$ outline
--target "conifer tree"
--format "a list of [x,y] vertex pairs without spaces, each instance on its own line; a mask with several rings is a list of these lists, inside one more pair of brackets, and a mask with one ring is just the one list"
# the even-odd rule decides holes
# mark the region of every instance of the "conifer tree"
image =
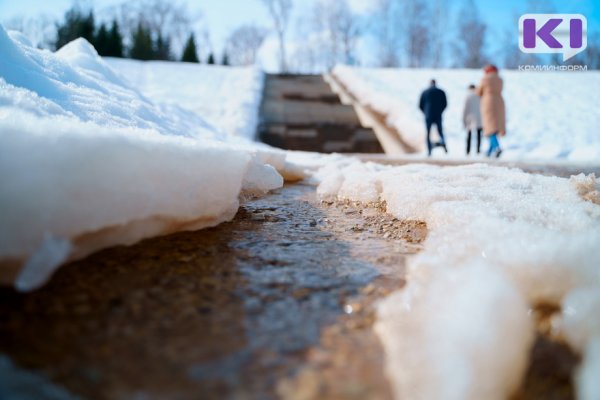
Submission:
[[222,63],[220,63],[224,66],[228,66],[230,65],[228,53],[226,52],[223,53]]
[[199,59],[197,53],[196,47],[195,38],[193,33],[191,33],[186,43],[182,56],[181,61],[186,62],[199,63]]
[[171,59],[170,52],[170,38],[163,38],[162,34],[159,32],[154,48],[154,55],[153,59],[162,60],[167,61]]
[[107,54],[105,55],[112,57],[117,57],[121,58],[124,56],[123,45],[123,39],[116,19],[114,19],[108,36]]
[[213,53],[211,52],[208,57],[207,64],[211,65],[215,65],[215,58]]
[[131,58],[141,60],[150,60],[154,58],[155,54],[153,43],[150,31],[141,23],[139,23],[137,29],[133,32],[132,39],[132,46],[130,50],[130,54]]
[[100,56],[108,56],[109,50],[109,34],[104,23],[102,23],[99,28],[94,40],[94,46],[96,50]]
[[65,21],[61,24],[57,24],[57,38],[55,44],[54,42],[55,49],[59,49],[66,44],[80,37],[84,38],[94,45],[95,39],[94,34],[95,30],[94,17],[92,10],[86,17],[80,10],[81,9],[73,7],[65,13]]

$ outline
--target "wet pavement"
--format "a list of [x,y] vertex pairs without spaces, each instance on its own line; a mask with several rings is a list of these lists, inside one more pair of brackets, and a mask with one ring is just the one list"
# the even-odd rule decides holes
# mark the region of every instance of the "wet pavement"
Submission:
[[373,208],[316,202],[313,186],[290,185],[265,198],[245,203],[234,220],[211,229],[147,240],[135,246],[111,248],[61,268],[46,287],[27,295],[0,288],[0,351],[21,368],[41,374],[77,396],[93,399],[151,399],[338,398],[391,398],[383,372],[383,352],[372,329],[374,301],[403,285],[405,255],[416,253],[427,233],[424,223],[401,223]]
[[[399,221],[386,213],[383,204],[322,203],[316,200],[314,186],[289,185],[263,198],[244,203],[234,220],[214,228],[147,240],[133,246],[108,249],[61,268],[46,287],[26,295],[7,288],[0,288],[0,398],[71,399],[69,395],[46,396],[58,388],[38,389],[48,381],[78,397],[93,399],[392,399],[390,387],[385,377],[383,348],[372,329],[376,301],[405,285],[405,258],[419,251],[428,231],[424,223]],[[539,335],[530,355],[530,365],[521,389],[512,399],[574,399],[572,378],[580,359],[563,342],[552,337],[549,320],[559,309],[552,305],[540,305],[533,310]]]

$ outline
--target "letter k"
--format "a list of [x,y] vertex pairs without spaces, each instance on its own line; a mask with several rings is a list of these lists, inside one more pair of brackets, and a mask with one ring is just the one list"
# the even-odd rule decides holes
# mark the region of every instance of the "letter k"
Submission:
[[524,39],[523,46],[526,48],[536,48],[536,35],[551,49],[559,49],[564,47],[552,36],[552,32],[562,23],[562,19],[549,19],[540,29],[536,31],[536,23],[535,19],[525,19],[523,22],[523,35]]

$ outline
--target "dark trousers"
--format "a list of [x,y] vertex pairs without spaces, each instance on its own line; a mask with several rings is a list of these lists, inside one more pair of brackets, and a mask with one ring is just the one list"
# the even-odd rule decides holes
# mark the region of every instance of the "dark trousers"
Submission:
[[440,138],[440,142],[435,144],[437,145],[443,146],[447,153],[443,132],[442,121],[441,115],[439,118],[426,118],[427,142],[428,154],[431,155],[434,146],[431,141],[430,137],[432,125],[436,125]]
[[[475,133],[475,130],[470,129],[469,131],[468,129],[467,141],[466,154],[469,155],[470,153],[472,137],[472,133]],[[482,131],[481,127],[476,130],[477,138],[477,155],[478,153],[479,155],[481,146]]]

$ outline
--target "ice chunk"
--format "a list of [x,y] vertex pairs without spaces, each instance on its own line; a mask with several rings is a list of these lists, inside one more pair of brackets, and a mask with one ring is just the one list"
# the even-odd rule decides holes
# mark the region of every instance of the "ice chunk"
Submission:
[[438,269],[429,272],[426,267],[418,268],[411,276],[411,282],[406,290],[397,292],[381,302],[378,308],[378,318],[375,328],[386,349],[386,369],[397,399],[445,399],[449,400],[484,399],[506,399],[518,388],[526,366],[528,351],[533,339],[533,326],[527,315],[527,302],[502,273],[482,264],[475,263],[458,268]]
[[[531,341],[531,325],[527,319],[527,309],[540,303],[559,305],[564,300],[565,313],[577,312],[565,315],[564,328],[569,341],[575,349],[584,349],[597,334],[599,319],[592,310],[597,311],[600,282],[600,254],[597,250],[600,243],[600,206],[584,199],[598,185],[594,177],[561,178],[527,174],[519,170],[481,165],[450,167],[415,165],[387,168],[346,161],[325,166],[317,175],[322,180],[317,191],[320,197],[331,200],[381,201],[387,205],[387,212],[402,220],[416,220],[426,222],[429,232],[422,252],[408,260],[407,288],[385,300],[378,311],[377,329],[386,350],[386,365],[398,398],[507,398],[518,385]],[[586,368],[600,374],[596,363]],[[363,192],[354,191],[356,187],[365,188]]]
[[24,266],[16,284],[23,290],[36,288],[63,262],[84,256],[96,250],[117,244],[131,244],[144,238],[178,231],[212,226],[232,218],[236,213],[242,188],[260,194],[282,185],[282,178],[265,160],[285,166],[284,155],[254,146],[248,141],[234,140],[204,121],[200,116],[172,105],[158,106],[118,77],[85,40],[79,38],[56,53],[35,49],[17,35],[8,35],[0,25],[0,181],[0,281],[14,278],[14,266]]
[[250,165],[242,184],[242,189],[244,194],[253,196],[258,195],[262,195],[271,190],[279,188],[283,186],[283,178],[272,165],[263,164],[253,160]]

